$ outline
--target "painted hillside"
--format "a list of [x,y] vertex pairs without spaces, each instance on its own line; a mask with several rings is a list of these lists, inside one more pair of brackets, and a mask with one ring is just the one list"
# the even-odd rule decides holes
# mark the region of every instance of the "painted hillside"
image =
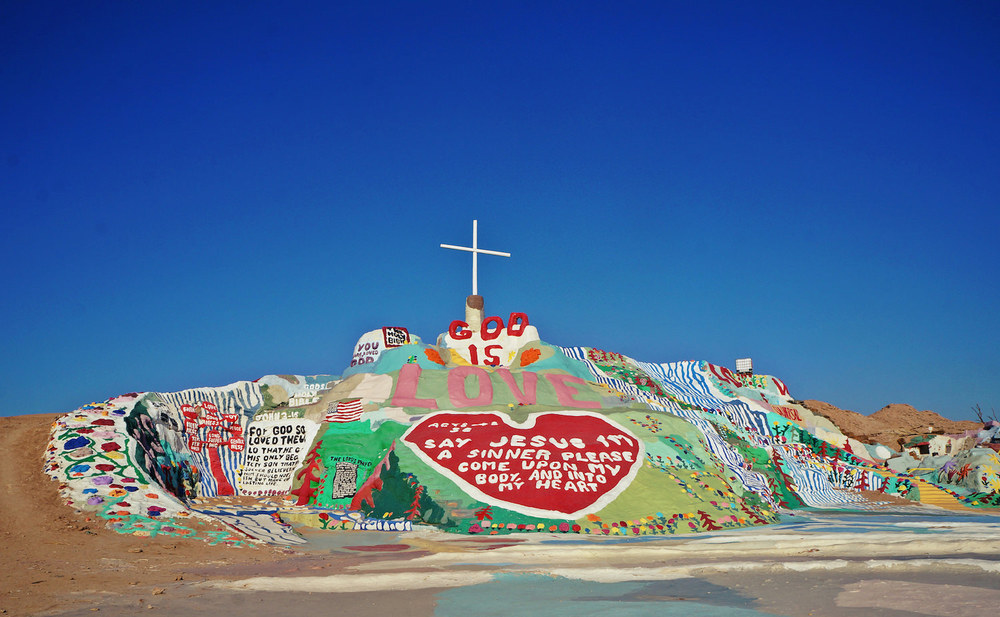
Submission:
[[[999,458],[987,446],[997,430],[971,435],[955,451],[900,465],[912,454],[846,437],[831,421],[795,401],[778,377],[742,373],[701,360],[651,364],[607,350],[545,344],[524,313],[488,318],[469,305],[465,321],[457,320],[431,345],[402,328],[386,327],[365,334],[357,343],[351,365],[339,375],[273,375],[223,386],[166,393],[130,393],[81,407],[55,422],[44,465],[71,507],[91,511],[121,533],[200,537],[214,543],[266,542],[289,545],[305,542],[295,528],[407,531],[427,527],[460,534],[565,533],[629,536],[674,534],[769,524],[795,508],[873,509],[901,498],[957,508],[997,504]],[[225,523],[212,532],[196,522],[206,520]]]

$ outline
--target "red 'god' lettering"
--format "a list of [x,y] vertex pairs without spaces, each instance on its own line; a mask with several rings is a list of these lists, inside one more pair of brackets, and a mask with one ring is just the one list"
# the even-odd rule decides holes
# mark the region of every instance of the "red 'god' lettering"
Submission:
[[[484,341],[497,339],[505,327],[502,317],[494,316],[483,320],[480,329],[480,338]],[[509,317],[506,328],[506,336],[517,337],[522,335],[529,322],[527,315],[521,312],[512,312]],[[458,340],[470,339],[473,334],[465,321],[455,320],[450,323],[448,333],[451,338]]]

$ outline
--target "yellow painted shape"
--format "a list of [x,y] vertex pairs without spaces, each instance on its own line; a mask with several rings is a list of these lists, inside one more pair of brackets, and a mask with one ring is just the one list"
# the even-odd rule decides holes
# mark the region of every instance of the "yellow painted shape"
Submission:
[[916,480],[919,491],[921,503],[933,505],[951,510],[969,510],[968,506],[965,505],[948,492],[934,485],[922,480]]

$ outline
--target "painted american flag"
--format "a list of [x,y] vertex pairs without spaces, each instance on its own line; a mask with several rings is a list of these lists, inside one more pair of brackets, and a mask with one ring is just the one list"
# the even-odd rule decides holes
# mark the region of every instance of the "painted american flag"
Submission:
[[356,421],[360,420],[363,409],[362,408],[361,399],[356,399],[352,400],[337,402],[335,410],[328,410],[326,417],[327,422],[343,423]]

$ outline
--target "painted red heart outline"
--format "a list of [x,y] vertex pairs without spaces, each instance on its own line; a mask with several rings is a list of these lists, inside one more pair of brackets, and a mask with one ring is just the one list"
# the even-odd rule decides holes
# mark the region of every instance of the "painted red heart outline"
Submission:
[[442,411],[425,415],[402,435],[401,441],[425,463],[452,481],[474,499],[535,517],[573,519],[598,511],[616,499],[632,482],[644,459],[644,445],[634,434],[603,415],[582,410],[531,413],[523,423],[515,423],[504,413]]

